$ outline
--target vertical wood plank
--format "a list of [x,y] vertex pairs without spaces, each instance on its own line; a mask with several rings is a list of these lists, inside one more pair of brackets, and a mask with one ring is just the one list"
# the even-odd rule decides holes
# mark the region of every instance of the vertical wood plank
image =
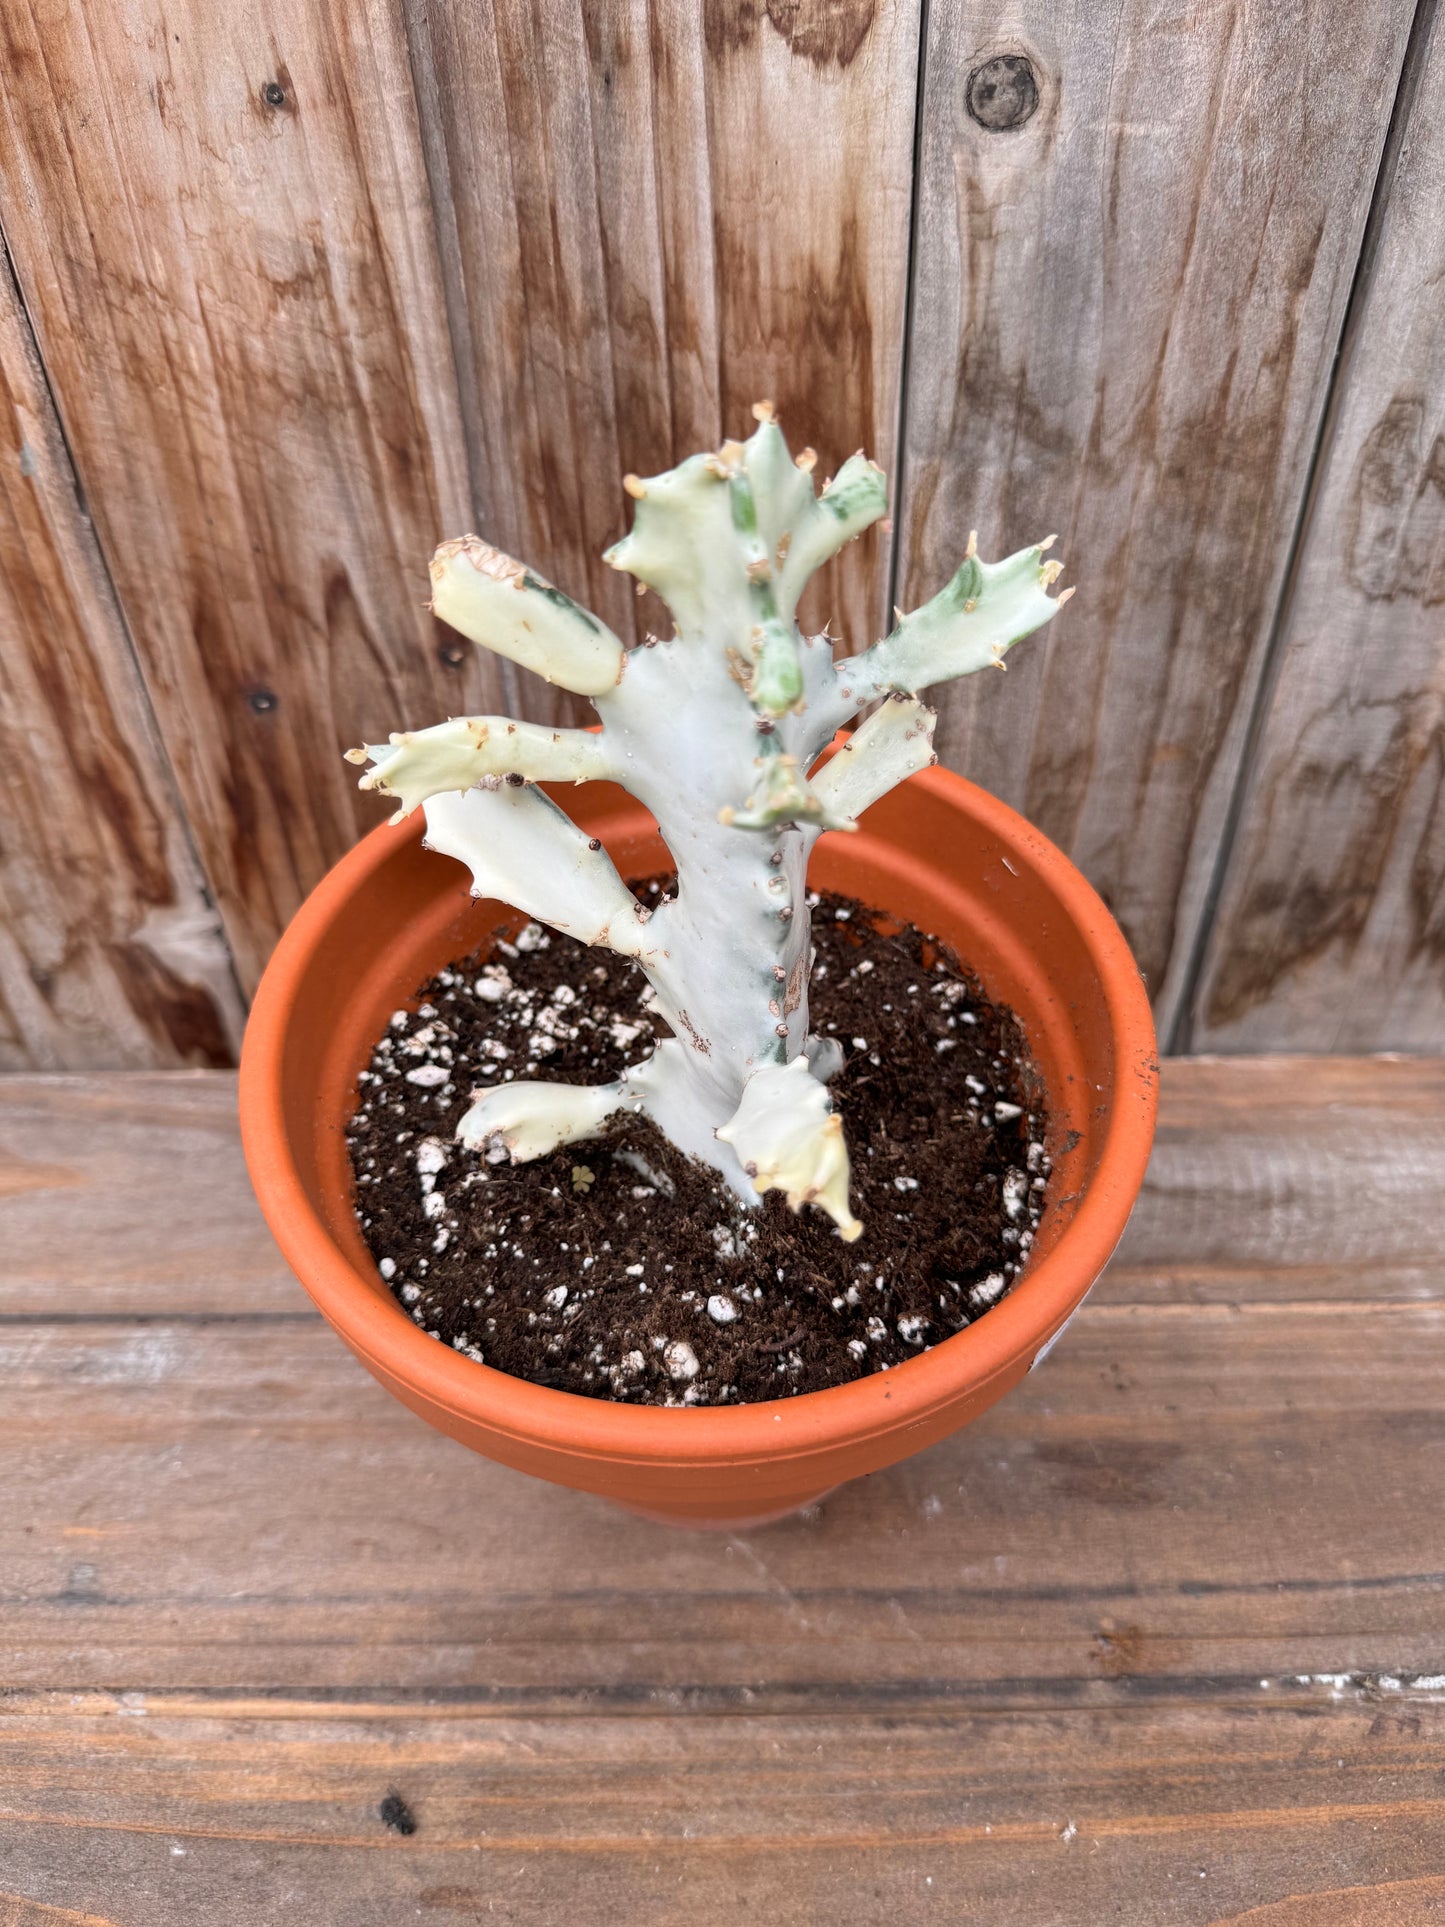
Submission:
[[488,672],[469,650],[458,669],[444,665],[425,605],[427,558],[436,540],[470,521],[464,444],[401,19],[388,0],[198,1],[179,9],[133,0],[96,10],[64,0],[6,0],[0,20],[7,83],[0,101],[0,194],[20,280],[208,877],[248,985],[302,893],[376,815],[338,753],[366,733],[483,703]]
[[1118,915],[1147,975],[1165,1031],[1181,999],[1276,607],[1410,26],[1411,0],[1344,9],[1319,1],[1223,0],[1218,4],[1017,0],[1002,13],[975,0],[933,0],[926,74],[900,601],[912,605],[942,584],[976,526],[986,553],[1001,553],[1055,529],[1078,597],[1061,619],[1011,658],[1007,677],[974,678],[945,697],[938,744],[944,759],[1020,807],[1080,863]]
[[204,891],[125,634],[73,476],[9,264],[0,265],[0,1069],[98,1069],[228,1064],[240,1039],[241,1012],[226,947]]
[[[475,391],[470,421],[484,532],[590,604],[627,638],[659,615],[598,557],[626,526],[623,472],[647,473],[750,427],[749,404],[772,398],[795,446],[810,442],[830,468],[863,443],[887,467],[895,455],[908,248],[919,10],[904,0],[709,0],[701,8],[673,0],[456,0],[408,0],[409,32],[428,122],[428,147],[459,357]],[[883,621],[888,536],[876,533],[850,548],[806,613],[861,641]],[[532,713],[547,715],[547,694],[536,684],[525,693]]]
[[1207,1049],[1445,1050],[1445,318],[1440,291],[1445,271],[1445,34],[1437,20],[1421,64],[1357,328],[1341,382],[1341,403],[1302,548],[1275,680],[1202,974],[1193,1034]]

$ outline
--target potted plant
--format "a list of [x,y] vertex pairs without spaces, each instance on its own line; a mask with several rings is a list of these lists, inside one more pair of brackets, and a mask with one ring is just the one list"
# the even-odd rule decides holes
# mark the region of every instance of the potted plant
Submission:
[[[308,898],[278,946],[258,993],[242,1055],[242,1135],[258,1198],[283,1251],[324,1314],[377,1379],[439,1429],[508,1465],[680,1522],[738,1524],[778,1516],[954,1431],[998,1398],[1032,1367],[1097,1277],[1123,1230],[1152,1140],[1157,1068],[1146,995],[1121,934],[1091,888],[1059,851],[1007,807],[933,764],[933,715],[918,693],[936,683],[998,663],[1071,593],[1052,596],[1046,542],[992,566],[973,543],[952,581],[879,643],[842,661],[794,620],[813,571],[886,512],[881,471],[860,454],[818,494],[811,451],[792,457],[766,403],[754,434],[627,488],[636,505],[632,530],[606,559],[668,605],[677,632],[629,650],[595,616],[475,536],[444,544],[432,563],[433,609],[478,643],[594,702],[601,730],[552,729],[505,718],[459,718],[351,753],[370,766],[362,782],[398,799],[396,816],[361,841]],[[840,1252],[863,1229],[851,1206],[846,1120],[828,1090],[844,1052],[809,1024],[809,882],[848,893],[943,939],[1018,1017],[1041,1088],[1052,1173],[1031,1252],[989,1312],[887,1371],[870,1372],[820,1392],[689,1410],[582,1397],[492,1369],[476,1346],[441,1345],[398,1303],[361,1233],[345,1134],[359,1080],[395,1009],[512,912],[633,960],[649,980],[665,1033],[650,1052],[601,1084],[516,1075],[473,1082],[453,1147],[437,1143],[437,1167],[452,1157],[484,1163],[527,1163],[645,1114],[680,1151],[708,1166],[741,1212],[775,1189],[794,1210],[823,1211]],[[628,885],[671,867],[676,893],[649,910]],[[471,900],[441,851],[471,871]],[[835,733],[871,703],[877,705],[850,737]],[[658,1243],[666,1243],[665,1195],[655,1205]]]

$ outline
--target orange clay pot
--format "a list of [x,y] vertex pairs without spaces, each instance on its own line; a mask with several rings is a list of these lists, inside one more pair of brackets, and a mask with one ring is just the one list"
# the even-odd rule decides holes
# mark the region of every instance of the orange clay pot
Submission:
[[[284,934],[261,983],[245,1039],[239,1087],[243,1143],[256,1193],[279,1246],[325,1317],[378,1380],[432,1426],[505,1465],[677,1524],[737,1526],[770,1520],[946,1437],[996,1402],[1029,1371],[1092,1286],[1119,1239],[1144,1176],[1156,1110],[1157,1064],[1149,1005],[1135,963],[1113,918],[1071,862],[1015,812],[957,775],[936,767],[913,777],[869,810],[858,833],[825,835],[810,865],[809,884],[842,891],[944,938],[1021,1020],[1045,1085],[1052,1178],[1028,1269],[1001,1303],[965,1330],[888,1372],[777,1402],[714,1409],[634,1407],[538,1387],[474,1362],[421,1332],[383,1284],[355,1223],[344,1126],[356,1103],[356,1078],[391,1015],[437,968],[487,942],[506,910],[470,899],[462,866],[422,849],[422,816],[370,832],[317,886]],[[603,841],[624,875],[637,880],[668,868],[668,855],[649,815],[618,787],[599,783],[554,792],[576,821]]]

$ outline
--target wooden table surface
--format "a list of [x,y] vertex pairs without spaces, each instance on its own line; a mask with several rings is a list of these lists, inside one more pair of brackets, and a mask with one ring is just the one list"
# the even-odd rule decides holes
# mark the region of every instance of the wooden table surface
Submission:
[[[975,1921],[1033,1927],[1249,1921],[1255,1927],[1445,1921],[1445,1062],[1275,1059],[1169,1062],[1152,1176],[1119,1258],[1043,1369],[971,1430],[783,1525],[730,1537],[677,1533],[495,1467],[431,1433],[373,1384],[314,1315],[264,1232],[240,1163],[231,1077],[208,1073],[0,1079],[0,1926],[361,1927],[501,1921],[588,1923]],[[416,1823],[408,1836],[381,1817],[393,1792]]]

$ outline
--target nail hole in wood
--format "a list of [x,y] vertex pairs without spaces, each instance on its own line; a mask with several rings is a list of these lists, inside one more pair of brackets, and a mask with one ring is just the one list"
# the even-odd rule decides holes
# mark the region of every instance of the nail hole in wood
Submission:
[[408,1804],[396,1790],[392,1788],[379,1804],[378,1813],[387,1828],[405,1836],[416,1834],[418,1822]]

